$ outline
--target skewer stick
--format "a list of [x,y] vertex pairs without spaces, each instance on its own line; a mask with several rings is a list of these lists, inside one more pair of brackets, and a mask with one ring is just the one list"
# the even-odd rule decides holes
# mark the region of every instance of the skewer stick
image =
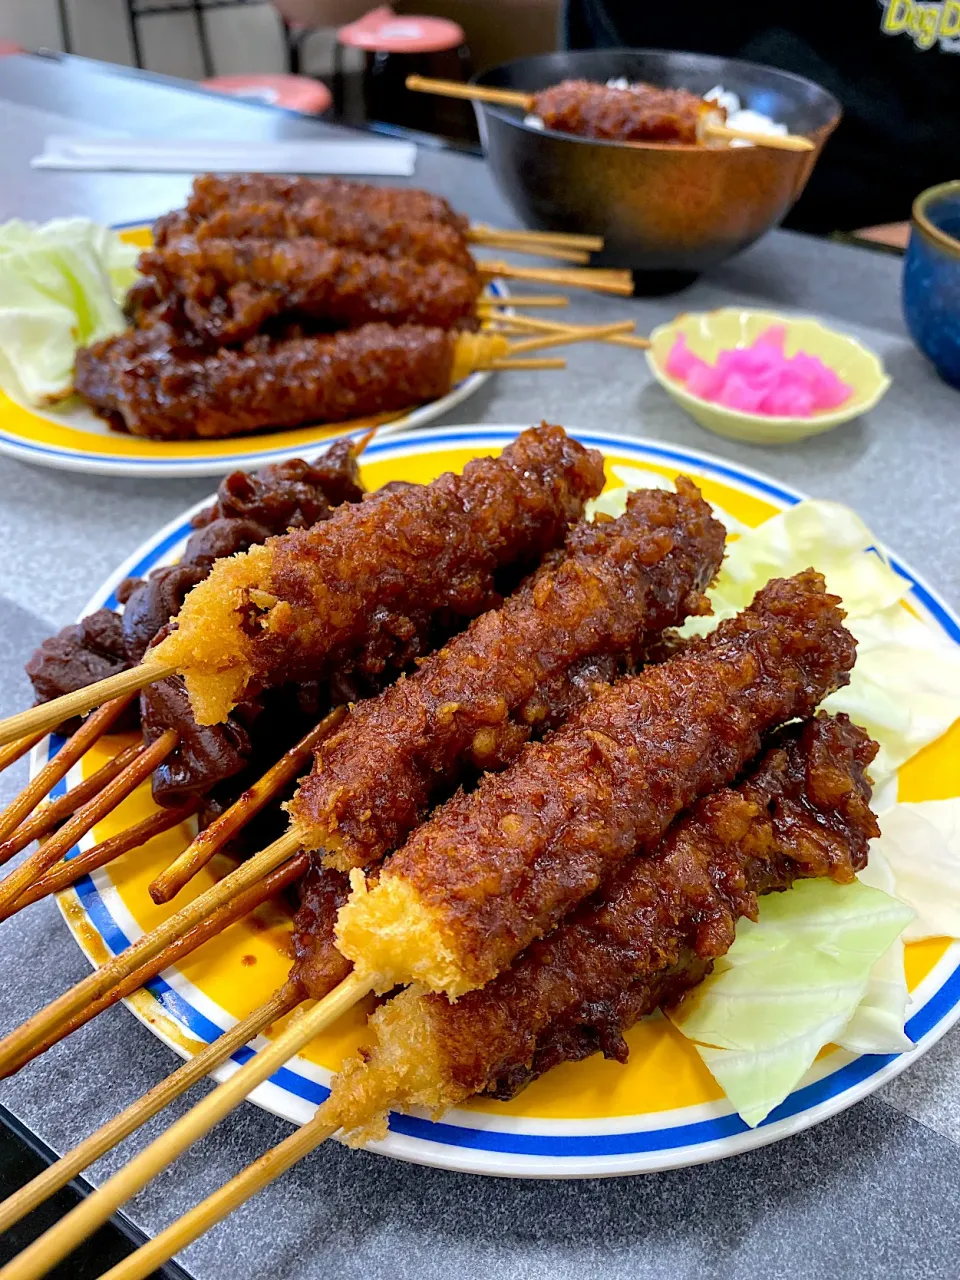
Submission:
[[250,887],[162,950],[160,954],[126,977],[117,985],[69,1019],[45,1040],[34,1046],[27,1057],[17,1063],[17,1070],[84,1025],[100,1013],[127,997],[210,939],[303,876],[309,865],[309,855],[301,853],[260,882]]
[[484,367],[496,370],[533,370],[566,369],[566,361],[562,358],[545,358],[494,359]]
[[[485,260],[478,264],[481,273],[490,277],[544,282],[569,287],[578,287],[625,296],[632,296],[634,287],[630,271],[612,271],[590,268],[544,268],[520,266],[499,260]],[[28,724],[27,729],[36,727]]]
[[45,731],[40,731],[28,737],[13,742],[0,749],[0,773],[26,754],[46,736]]
[[228,809],[196,837],[192,843],[149,886],[150,897],[158,904],[169,902],[230,838],[245,825],[297,777],[318,746],[346,717],[346,707],[340,707],[327,716],[293,747]]
[[[5,839],[68,772],[94,742],[106,732],[132,699],[133,691],[104,704],[71,736],[53,759],[49,761],[0,816],[0,839]],[[74,713],[57,709],[45,727],[33,726],[41,736]],[[64,699],[56,699],[30,711],[45,711],[61,704]],[[19,718],[15,716],[0,725],[0,729]]]
[[518,240],[522,239],[531,243],[581,249],[593,252],[602,250],[604,246],[603,237],[595,235],[523,229],[502,229],[483,224],[472,224],[467,237],[476,243],[483,243],[489,238],[493,239],[506,237]]
[[0,844],[0,866],[33,841],[47,834],[89,800],[122,771],[142,751],[142,743],[136,742],[117,754],[92,775],[56,799],[40,805],[28,819],[20,824],[9,838]]
[[535,244],[523,239],[515,239],[506,232],[498,237],[490,237],[482,242],[486,247],[511,252],[551,258],[576,264],[584,265],[589,264],[591,255],[587,251],[559,246]]
[[145,1280],[160,1266],[279,1177],[334,1134],[339,1126],[328,1121],[322,1108],[313,1119],[278,1144],[220,1188],[102,1276],[99,1280]]
[[299,848],[297,836],[289,831],[177,912],[29,1019],[0,1042],[0,1078],[10,1073],[11,1066],[22,1059],[35,1044],[41,1043],[87,1004],[97,999],[161,952],[164,948],[243,890],[256,883],[296,854]]
[[809,152],[815,150],[815,143],[809,138],[802,135],[786,134],[768,134],[731,128],[727,125],[708,121],[704,124],[703,131],[705,137],[722,141],[732,141],[737,140],[749,142],[755,146],[794,152]]
[[134,1159],[0,1271],[0,1280],[37,1280],[74,1249],[140,1189],[230,1113],[253,1090],[325,1028],[372,990],[378,978],[368,973],[353,973],[314,1007],[295,1020],[277,1039],[261,1050],[238,1071],[199,1102]]
[[511,354],[524,352],[594,340],[600,340],[634,331],[634,324],[631,320],[596,326],[564,326],[562,330],[551,335],[527,339],[511,344]]
[[405,85],[408,90],[433,94],[440,96],[483,102],[495,105],[515,107],[527,111],[532,111],[535,106],[535,95],[512,90],[501,89],[415,75],[411,75],[406,78]]
[[[516,332],[526,332],[574,331],[581,327],[554,320],[549,321],[520,315],[505,315],[491,318],[502,325],[511,328]],[[608,337],[605,341],[615,344],[646,350],[651,346],[649,339],[637,335],[624,333]]]
[[129,764],[104,788],[73,815],[56,834],[51,837],[0,882],[0,912],[9,906],[37,879],[72,848],[74,844],[136,788],[177,745],[180,736],[175,729],[167,729],[150,747],[142,748],[134,760]]
[[482,295],[478,301],[478,310],[494,310],[510,307],[522,307],[544,308],[565,307],[569,305],[569,299],[563,294],[532,294],[528,295],[512,294],[504,296]]
[[146,844],[151,839],[189,819],[199,808],[199,801],[192,800],[174,808],[160,809],[135,825],[69,859],[61,859],[0,914],[0,921],[7,919],[33,903],[72,885],[83,876],[91,873],[128,851]]
[[[66,719],[83,714],[111,699],[117,699],[124,695],[132,695],[148,685],[176,673],[177,668],[171,664],[163,664],[143,661],[137,666],[50,701],[31,708],[0,721],[0,746],[15,739],[41,730],[48,731]],[[64,754],[62,750],[56,759]]]
[[284,986],[266,1002],[193,1056],[164,1080],[0,1204],[0,1232],[5,1231],[59,1190],[108,1151],[112,1149],[231,1055],[300,1003],[301,995],[295,988]]

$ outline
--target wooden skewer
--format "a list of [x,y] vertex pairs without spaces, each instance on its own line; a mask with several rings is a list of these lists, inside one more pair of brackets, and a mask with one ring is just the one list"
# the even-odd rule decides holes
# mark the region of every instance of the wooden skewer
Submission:
[[74,844],[136,788],[177,745],[180,737],[176,730],[169,729],[148,747],[142,748],[134,760],[129,764],[104,788],[73,815],[58,832],[45,842],[0,882],[0,912],[8,907],[37,879],[72,848]]
[[198,811],[198,800],[192,800],[174,808],[160,809],[144,820],[72,858],[60,860],[4,910],[0,914],[1,922],[30,905],[74,884],[78,879],[98,869],[131,849],[140,847],[156,836],[186,821]]
[[567,345],[585,341],[600,340],[634,331],[634,323],[630,320],[597,326],[564,326],[562,330],[551,335],[527,339],[511,344],[511,353],[518,353],[556,346]]
[[[177,668],[171,664],[162,664],[144,661],[137,666],[50,701],[31,708],[0,721],[0,745],[41,730],[48,731],[64,720],[83,714],[111,699],[118,699],[124,695],[132,695],[148,685],[176,673]],[[10,828],[5,830],[0,829],[0,834],[8,834]],[[20,817],[33,808],[32,803]],[[63,749],[55,759],[63,755]]]
[[142,743],[136,742],[120,752],[89,777],[61,796],[38,807],[28,819],[20,824],[8,839],[0,844],[0,866],[33,841],[47,834],[89,800],[122,771],[142,751]]
[[490,248],[511,252],[551,258],[576,264],[584,265],[589,264],[591,255],[587,251],[559,246],[534,244],[526,240],[514,238],[504,232],[501,236],[487,238],[481,243]]
[[28,737],[9,743],[0,749],[0,773],[14,763],[40,742],[46,735],[46,731],[40,731]]
[[[612,271],[590,268],[545,268],[518,266],[504,261],[484,260],[478,264],[482,273],[491,277],[535,281],[570,287],[586,288],[626,296],[632,296],[634,287],[630,271]],[[28,725],[28,729],[36,726]]]
[[72,1016],[44,1040],[34,1045],[29,1053],[17,1062],[13,1070],[17,1070],[84,1025],[100,1013],[127,997],[210,939],[303,876],[309,865],[309,855],[301,853],[256,884],[245,890],[178,938],[147,963],[132,972],[114,987]]
[[[515,91],[429,78],[415,75],[407,77],[406,86],[410,90],[510,107],[518,108],[528,113],[536,111],[536,95]],[[810,139],[801,135],[762,134],[737,130],[719,123],[715,124],[707,122],[702,130],[706,136],[728,141],[740,139],[768,148],[793,151],[812,151],[816,146]],[[641,142],[630,142],[635,146],[651,145]]]
[[569,299],[563,294],[536,294],[528,295],[512,294],[501,297],[497,297],[490,295],[482,295],[478,302],[478,310],[482,311],[510,307],[559,308],[569,306]]
[[334,1134],[339,1125],[329,1122],[322,1108],[313,1119],[278,1144],[220,1188],[102,1276],[100,1280],[145,1280],[160,1266],[279,1177]]
[[525,229],[501,229],[483,224],[471,224],[468,238],[482,244],[488,238],[501,238],[522,239],[535,244],[548,244],[594,252],[602,250],[604,246],[603,236]]
[[495,370],[554,370],[566,368],[566,361],[562,358],[554,358],[545,357],[541,358],[496,359],[492,361],[485,367]]
[[264,1081],[319,1033],[375,988],[377,975],[353,973],[328,995],[288,1026],[283,1033],[196,1105],[135,1158],[0,1271],[1,1280],[38,1280],[121,1207],[126,1201],[231,1112],[258,1085]]
[[810,139],[802,135],[786,134],[770,134],[734,129],[722,123],[709,121],[703,127],[704,136],[722,141],[745,141],[759,147],[796,152],[808,152],[815,150],[815,143]]
[[[575,330],[580,327],[557,321],[550,321],[519,315],[510,315],[495,318],[498,324],[510,328],[515,332],[542,332]],[[643,350],[649,349],[651,344],[647,338],[632,334],[616,334],[604,339],[608,342]]]
[[0,1232],[4,1232],[131,1134],[221,1063],[294,1008],[303,998],[297,989],[285,986],[267,1001],[192,1057],[164,1080],[0,1204]]
[[240,892],[258,881],[290,859],[299,849],[297,836],[290,831],[211,887],[162,923],[48,1005],[8,1035],[0,1044],[0,1078],[36,1044],[44,1041],[61,1025],[86,1005],[104,994],[221,906],[229,902]]
[[[71,736],[53,759],[49,761],[0,816],[0,839],[4,839],[11,834],[94,743],[105,733],[134,697],[132,691],[105,703]],[[66,716],[59,710],[54,712],[49,723],[41,731],[41,736],[74,712],[67,712]],[[57,706],[63,699],[57,699],[31,711],[44,710]]]
[[235,833],[245,825],[296,778],[321,742],[341,724],[346,715],[346,707],[338,707],[309,732],[251,787],[244,792],[240,799],[198,835],[195,839],[149,886],[150,897],[158,904],[169,902]]

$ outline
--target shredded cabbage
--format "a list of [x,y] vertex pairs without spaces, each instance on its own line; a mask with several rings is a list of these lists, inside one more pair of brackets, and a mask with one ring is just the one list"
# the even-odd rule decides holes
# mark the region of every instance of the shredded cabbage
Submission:
[[717,961],[714,972],[667,1015],[682,1034],[689,1038],[739,1114],[751,1127],[758,1124],[789,1095],[814,1061],[821,1048],[841,1036],[867,992],[873,969],[913,916],[910,908],[883,892],[859,882],[846,885],[820,880],[798,882],[790,892],[764,898],[758,922],[740,921],[735,946]]
[[56,219],[41,226],[16,220],[0,225],[0,387],[13,398],[35,405],[47,404],[71,395],[75,349],[122,331],[125,325],[120,303],[136,276],[135,265],[139,250],[122,242],[115,233],[84,218]]

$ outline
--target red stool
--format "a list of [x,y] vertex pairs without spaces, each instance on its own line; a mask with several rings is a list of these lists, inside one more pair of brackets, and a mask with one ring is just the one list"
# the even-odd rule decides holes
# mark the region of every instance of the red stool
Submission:
[[204,87],[214,91],[263,103],[310,115],[321,115],[332,106],[332,96],[327,86],[306,76],[275,74],[251,74],[215,77],[202,82]]
[[343,53],[346,47],[362,51],[365,60],[361,86],[365,118],[429,132],[443,133],[458,137],[477,137],[472,108],[464,102],[415,94],[406,89],[405,80],[411,73],[466,82],[471,73],[470,56],[462,27],[448,19],[395,13],[389,6],[382,6],[338,30],[334,56],[334,89],[339,115],[344,115],[344,84]]

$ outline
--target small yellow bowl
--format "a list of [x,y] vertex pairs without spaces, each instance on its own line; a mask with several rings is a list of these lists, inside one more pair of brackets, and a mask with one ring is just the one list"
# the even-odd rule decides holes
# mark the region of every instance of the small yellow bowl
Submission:
[[[813,318],[784,316],[768,311],[722,308],[711,312],[683,314],[653,331],[647,358],[650,370],[663,387],[701,426],[719,435],[755,444],[788,443],[827,431],[874,408],[892,382],[879,358],[855,339],[830,329]],[[802,350],[821,359],[854,389],[850,398],[836,409],[806,417],[764,415],[733,409],[695,396],[679,380],[666,373],[666,362],[677,335],[683,333],[692,352],[713,364],[721,350],[752,344],[770,325],[783,325],[786,329],[785,351],[788,356]]]

